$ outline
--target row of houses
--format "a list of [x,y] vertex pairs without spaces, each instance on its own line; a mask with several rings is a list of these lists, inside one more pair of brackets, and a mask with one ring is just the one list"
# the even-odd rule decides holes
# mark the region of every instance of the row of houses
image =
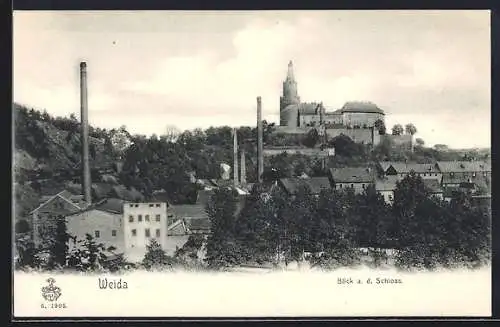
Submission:
[[374,167],[356,167],[330,168],[326,177],[308,177],[282,178],[276,182],[286,193],[293,195],[302,186],[307,186],[313,194],[319,194],[322,189],[338,189],[353,188],[355,193],[360,193],[371,184],[382,195],[387,203],[392,203],[397,183],[412,172],[421,177],[425,186],[431,194],[446,200],[450,200],[455,192],[462,190],[470,191],[475,198],[489,200],[491,195],[491,165],[486,162],[437,162],[433,164],[426,164],[391,162],[380,162]]

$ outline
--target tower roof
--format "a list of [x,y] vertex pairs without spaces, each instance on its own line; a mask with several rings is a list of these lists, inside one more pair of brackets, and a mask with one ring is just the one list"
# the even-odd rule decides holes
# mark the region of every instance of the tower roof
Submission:
[[294,78],[293,63],[291,59],[288,64],[287,78],[285,79],[292,81],[294,81]]

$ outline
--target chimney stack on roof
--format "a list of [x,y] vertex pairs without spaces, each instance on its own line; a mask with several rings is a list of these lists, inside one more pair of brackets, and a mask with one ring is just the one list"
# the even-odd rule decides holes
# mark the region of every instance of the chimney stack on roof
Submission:
[[86,62],[80,62],[80,91],[81,113],[81,152],[82,156],[81,160],[82,178],[82,187],[85,200],[89,206],[91,203],[91,180],[89,160],[89,138],[88,115],[88,106],[87,83],[87,67]]

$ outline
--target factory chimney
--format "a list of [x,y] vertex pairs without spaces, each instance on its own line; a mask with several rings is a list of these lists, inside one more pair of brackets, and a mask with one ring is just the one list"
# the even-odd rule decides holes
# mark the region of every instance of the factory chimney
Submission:
[[233,167],[234,183],[234,187],[237,187],[239,183],[238,180],[238,172],[239,174],[238,167],[238,145],[237,134],[237,130],[235,127],[233,130],[234,139],[233,150]]
[[262,117],[261,98],[259,95],[257,98],[257,130],[258,138],[257,142],[258,170],[258,182],[262,184],[263,170],[263,132]]
[[240,184],[243,186],[247,185],[246,184],[246,165],[245,152],[243,148],[241,151],[240,174]]
[[86,62],[80,62],[80,92],[81,114],[81,150],[82,155],[81,159],[82,179],[82,189],[86,203],[89,205],[91,204],[91,179],[89,161],[89,138],[88,115],[88,107],[87,84],[87,69]]

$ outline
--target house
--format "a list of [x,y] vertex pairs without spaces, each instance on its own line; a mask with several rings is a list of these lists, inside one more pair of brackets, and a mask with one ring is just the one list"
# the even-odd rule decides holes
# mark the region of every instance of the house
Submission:
[[329,177],[318,177],[302,178],[296,177],[294,178],[282,178],[278,180],[278,186],[282,188],[287,194],[292,196],[297,194],[301,187],[305,187],[314,195],[319,195],[323,189],[328,190],[332,188]]
[[79,211],[87,207],[87,203],[80,200],[81,198],[66,190],[64,190],[56,194],[47,198],[43,198],[44,202],[28,214],[31,216],[32,234],[33,241],[36,247],[45,246],[47,241],[53,238],[55,234],[58,219]]
[[419,176],[423,179],[435,179],[440,181],[442,177],[440,169],[434,164],[429,163],[429,164],[410,163],[400,162],[380,162],[379,166],[384,176],[396,176],[400,179],[402,179],[406,176],[412,172]]
[[124,241],[125,257],[128,262],[141,262],[146,253],[147,247],[152,240],[156,240],[165,251],[169,248],[167,237],[167,229],[168,225],[167,216],[167,204],[164,202],[151,202],[147,203],[124,203],[123,208]]
[[[183,230],[185,234],[206,234],[210,233],[210,221],[204,205],[196,204],[193,205],[189,204],[182,205],[178,205],[172,206],[172,211],[174,215],[176,222],[172,225],[168,227],[174,232],[174,231],[178,233]],[[180,220],[183,223],[179,223]]]
[[66,222],[67,232],[78,240],[84,240],[87,234],[91,235],[96,243],[101,243],[107,248],[112,246],[117,250],[111,251],[114,253],[124,253],[124,247],[123,211],[124,200],[112,198],[103,200],[80,211],[66,216]]
[[463,187],[467,188],[466,184],[477,183],[484,186],[491,183],[491,163],[482,161],[438,161],[436,165],[442,173],[442,182],[443,187],[448,188]]
[[440,199],[444,199],[443,192],[443,190],[439,181],[435,179],[423,179],[423,182],[425,187],[431,196],[432,196],[436,197]]
[[364,189],[370,185],[375,184],[375,172],[371,168],[367,167],[346,167],[342,168],[331,168],[329,171],[329,176],[333,184],[335,189],[340,190],[338,189],[353,188],[356,193],[362,193]]
[[376,191],[380,193],[383,197],[385,202],[389,204],[392,204],[394,199],[394,192],[396,188],[399,178],[396,176],[388,176],[383,178],[375,180],[375,187]]

